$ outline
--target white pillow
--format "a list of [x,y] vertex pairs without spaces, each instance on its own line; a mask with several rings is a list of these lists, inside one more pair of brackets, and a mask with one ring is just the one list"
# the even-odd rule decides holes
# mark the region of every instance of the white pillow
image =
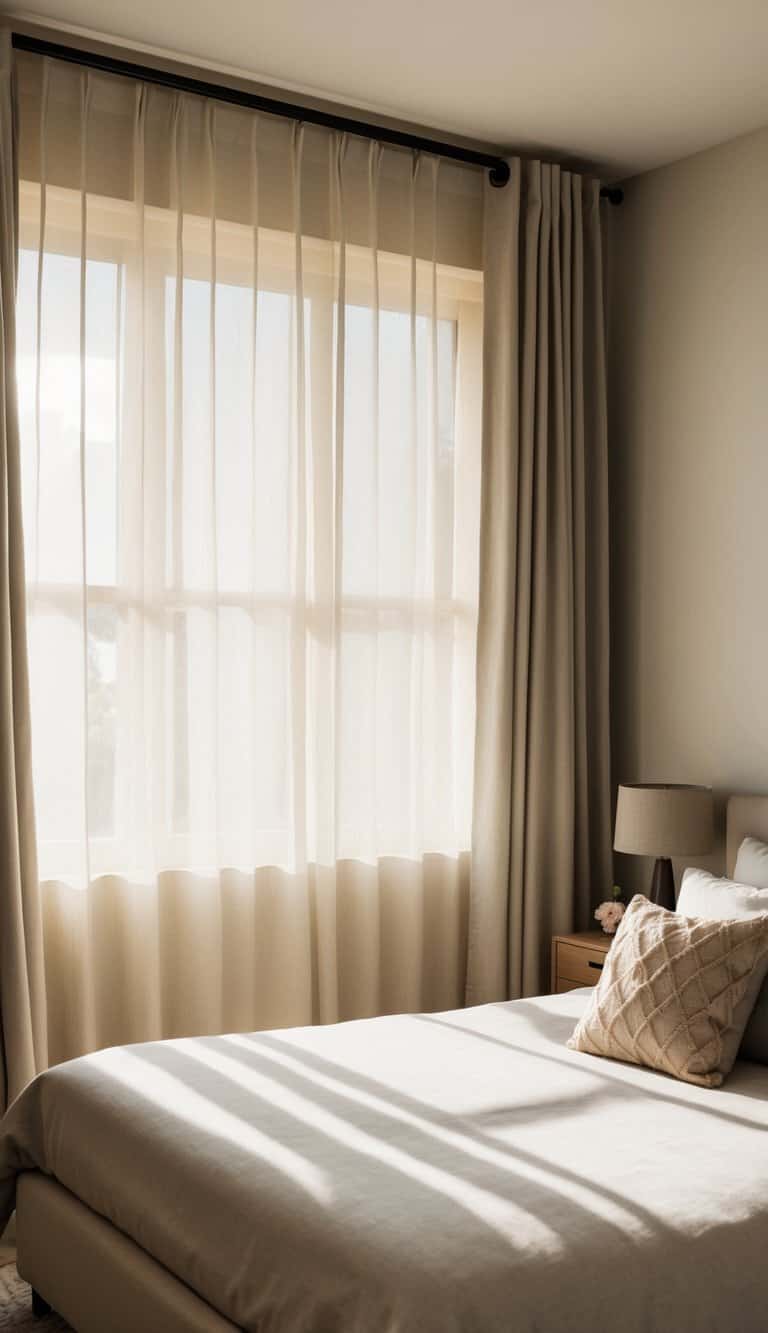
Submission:
[[[690,868],[685,870],[676,909],[681,915],[715,920],[745,919],[768,912],[768,886],[759,889],[751,885],[717,877],[704,870]],[[761,988],[747,1024],[739,1050],[739,1057],[768,1065],[768,981]],[[751,843],[758,840],[746,839]]]
[[768,844],[748,835],[742,842],[738,852],[733,878],[743,884],[752,885],[759,889],[768,889]]
[[695,868],[689,868],[684,871],[681,888],[676,907],[677,912],[685,916],[707,918],[711,920],[744,919],[768,911],[768,886],[757,888],[748,882],[717,877],[707,871]]

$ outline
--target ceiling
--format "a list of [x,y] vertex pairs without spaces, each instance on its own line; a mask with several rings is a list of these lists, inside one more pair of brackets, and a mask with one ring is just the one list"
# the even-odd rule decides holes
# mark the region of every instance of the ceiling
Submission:
[[[371,0],[38,0],[24,14],[253,78],[499,146],[588,166],[615,180],[672,161],[768,123],[768,0],[384,0],[374,5]],[[1,0],[0,11],[20,12]]]

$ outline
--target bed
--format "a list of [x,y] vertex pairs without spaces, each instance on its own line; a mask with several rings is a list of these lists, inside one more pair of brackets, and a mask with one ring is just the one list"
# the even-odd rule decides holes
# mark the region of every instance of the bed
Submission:
[[[722,1090],[701,1089],[644,1069],[573,1053],[564,1047],[589,994],[573,992],[440,1014],[389,1017],[328,1027],[164,1042],[107,1050],[49,1071],[29,1086],[6,1119],[0,1144],[0,1203],[6,1211],[17,1197],[18,1270],[80,1333],[212,1333],[239,1328],[267,1333],[569,1333],[593,1330],[763,1333],[768,1324],[768,1067],[740,1061]],[[768,799],[740,798],[729,807],[729,867],[742,833],[768,834]]]

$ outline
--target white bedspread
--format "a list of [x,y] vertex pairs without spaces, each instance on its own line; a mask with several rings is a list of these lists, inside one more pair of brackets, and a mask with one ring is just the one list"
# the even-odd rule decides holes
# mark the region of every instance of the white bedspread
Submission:
[[16,1171],[35,1167],[51,1173],[237,1324],[262,1333],[667,1333],[766,1333],[768,1318],[768,1068],[740,1063],[722,1090],[697,1089],[648,1071],[567,1051],[564,1044],[586,1000],[578,993],[437,1015],[393,1017],[321,1028],[118,1047],[59,1067],[36,1079],[8,1113],[0,1134],[0,1203],[10,1211]]

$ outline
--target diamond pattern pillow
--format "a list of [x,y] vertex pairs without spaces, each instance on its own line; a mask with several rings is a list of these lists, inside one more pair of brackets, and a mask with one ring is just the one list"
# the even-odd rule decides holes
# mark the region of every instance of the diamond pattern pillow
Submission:
[[746,920],[713,921],[685,917],[655,905],[639,894],[631,901],[617,931],[589,1005],[567,1044],[571,1049],[651,1067],[693,1084],[718,1087],[732,1068],[745,1027],[768,968],[768,913]]

